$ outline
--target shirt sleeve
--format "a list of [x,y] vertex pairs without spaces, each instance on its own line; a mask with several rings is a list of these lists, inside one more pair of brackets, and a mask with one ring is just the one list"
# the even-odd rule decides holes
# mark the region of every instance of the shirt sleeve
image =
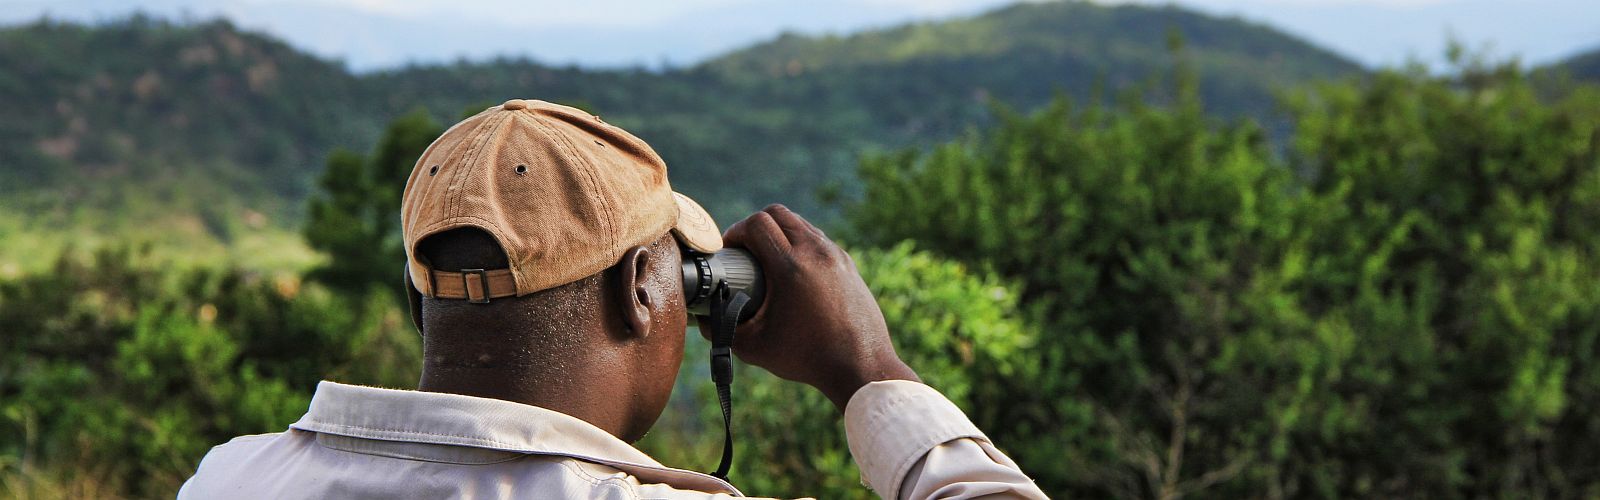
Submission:
[[1042,491],[1007,457],[951,402],[936,390],[920,383],[896,380],[870,383],[856,392],[845,406],[846,433],[850,450],[861,471],[864,482],[883,498],[900,499],[946,498],[950,499],[971,498],[992,495],[1017,498],[1046,498]]

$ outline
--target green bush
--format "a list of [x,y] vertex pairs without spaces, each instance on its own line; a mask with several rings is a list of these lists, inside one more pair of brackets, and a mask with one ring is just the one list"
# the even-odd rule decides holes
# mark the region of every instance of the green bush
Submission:
[[[0,443],[0,494],[65,496],[111,491],[140,496],[171,496],[209,448],[237,435],[281,431],[305,410],[316,381],[327,375],[351,382],[399,386],[414,385],[420,361],[414,332],[384,294],[341,298],[315,286],[302,286],[294,275],[268,277],[240,271],[176,270],[136,250],[101,251],[88,263],[64,256],[51,271],[0,284],[0,321],[7,325],[0,350],[0,435],[21,437]],[[54,477],[63,486],[40,483],[39,477]]]
[[1248,123],[1222,124],[1204,116],[1192,85],[1178,84],[1171,107],[1152,107],[1133,99],[1118,108],[1075,110],[1061,101],[1029,117],[1006,113],[998,129],[921,154],[887,155],[864,163],[865,196],[850,209],[855,232],[867,243],[886,244],[908,239],[927,249],[1020,281],[1024,305],[1045,329],[1035,350],[1044,368],[1036,378],[1000,382],[1012,403],[980,420],[1048,490],[1061,494],[1133,496],[1589,496],[1598,492],[1595,343],[1600,321],[1600,91],[1584,87],[1553,103],[1541,102],[1518,69],[1467,64],[1451,77],[1389,71],[1362,81],[1321,85],[1287,101],[1296,128],[1287,150],[1276,150]]

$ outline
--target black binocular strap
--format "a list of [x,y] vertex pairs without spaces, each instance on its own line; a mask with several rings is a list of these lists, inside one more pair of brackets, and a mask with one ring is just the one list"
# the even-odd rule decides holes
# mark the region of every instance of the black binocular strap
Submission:
[[731,423],[731,386],[733,371],[731,350],[735,329],[739,321],[742,310],[751,298],[743,291],[731,292],[726,280],[717,283],[716,300],[712,304],[711,312],[714,330],[711,334],[710,368],[724,422],[725,436],[721,463],[712,475],[720,479],[727,480],[733,454]]

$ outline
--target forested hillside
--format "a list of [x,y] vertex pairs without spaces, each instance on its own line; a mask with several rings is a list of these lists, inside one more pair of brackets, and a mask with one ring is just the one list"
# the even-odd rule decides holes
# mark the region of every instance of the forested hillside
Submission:
[[[703,66],[713,73],[745,85],[764,86],[796,78],[809,86],[826,85],[831,92],[858,96],[857,104],[873,108],[893,131],[912,138],[930,131],[949,134],[965,125],[952,119],[973,116],[953,94],[995,97],[1004,102],[1031,108],[1064,91],[1081,98],[1098,86],[1108,93],[1136,84],[1171,68],[1170,43],[1181,37],[1196,65],[1206,99],[1222,115],[1249,114],[1259,118],[1272,112],[1271,91],[1313,80],[1352,74],[1361,70],[1349,60],[1271,28],[1239,20],[1211,17],[1176,7],[1106,6],[1083,3],[1016,4],[975,18],[911,25],[841,37],[786,36],[710,61]],[[928,113],[928,105],[939,107],[941,113]]]
[[[11,214],[0,218],[0,234],[48,234],[34,238],[7,238],[0,248],[0,267],[37,268],[64,242],[127,237],[217,250],[236,260],[259,254],[257,248],[289,242],[269,235],[298,226],[312,179],[334,148],[367,151],[386,122],[419,106],[447,124],[467,109],[521,96],[577,104],[643,136],[667,158],[677,187],[698,197],[723,219],[777,200],[815,211],[819,189],[848,192],[856,158],[863,152],[934,143],[986,122],[992,101],[1030,110],[1061,91],[1083,99],[1098,90],[1107,98],[1172,66],[1167,47],[1174,33],[1185,38],[1212,108],[1225,116],[1269,116],[1273,91],[1298,83],[1360,72],[1350,61],[1269,28],[1167,7],[1045,3],[1011,6],[969,19],[924,23],[842,37],[786,36],[691,67],[662,70],[591,70],[512,60],[405,68],[358,76],[267,36],[240,30],[224,21],[185,25],[141,16],[94,26],[45,21],[0,30],[0,101],[10,106],[0,117],[0,198]],[[310,255],[269,260],[262,265],[289,265]]]
[[0,32],[0,98],[7,102],[0,152],[7,160],[5,176],[7,190],[70,185],[94,176],[133,174],[144,176],[198,166],[217,173],[233,171],[229,177],[252,176],[246,186],[260,185],[286,195],[295,195],[305,173],[321,162],[330,147],[370,140],[371,131],[352,127],[356,113],[359,80],[335,63],[314,58],[273,39],[240,31],[223,22],[181,27],[140,16],[99,27],[41,22]]
[[1272,117],[1273,93],[1300,83],[1360,73],[1356,64],[1275,30],[1239,21],[1210,17],[1173,7],[1098,6],[1081,2],[1012,5],[975,18],[913,25],[843,37],[813,37],[789,35],[688,68],[659,74],[638,71],[598,73],[547,68],[524,62],[417,68],[374,75],[369,79],[388,92],[390,108],[420,102],[440,114],[495,96],[523,94],[579,103],[645,138],[669,160],[677,186],[710,202],[712,212],[724,220],[776,199],[804,208],[815,208],[814,189],[849,179],[859,152],[930,144],[987,122],[992,101],[1030,110],[1062,92],[1083,99],[1098,90],[1108,99],[1173,67],[1168,45],[1174,37],[1183,37],[1212,109],[1224,116]]
[[310,258],[290,232],[308,182],[334,147],[369,143],[385,116],[362,108],[360,80],[335,63],[311,57],[278,41],[238,30],[224,22],[180,26],[139,16],[97,27],[43,21],[0,32],[0,161],[0,275],[41,267],[65,244],[89,247],[129,240],[149,242],[165,248],[182,247],[185,259],[199,256],[249,262],[253,266],[288,267]]

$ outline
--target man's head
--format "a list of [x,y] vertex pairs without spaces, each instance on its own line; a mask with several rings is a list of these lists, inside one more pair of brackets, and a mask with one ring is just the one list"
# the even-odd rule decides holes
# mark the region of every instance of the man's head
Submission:
[[578,417],[629,440],[640,438],[665,406],[681,355],[686,318],[681,288],[679,247],[710,253],[722,247],[718,228],[695,202],[670,190],[664,162],[643,141],[580,110],[538,101],[513,100],[469,118],[449,129],[422,154],[408,181],[402,203],[402,224],[408,259],[406,278],[425,340],[423,389],[499,398],[544,406]]
[[[670,234],[629,250],[616,265],[578,280],[523,296],[492,300],[489,304],[475,304],[462,300],[422,298],[420,312],[424,343],[424,382],[438,384],[430,389],[515,400],[532,395],[548,398],[575,388],[579,397],[569,397],[563,404],[588,406],[606,420],[593,422],[631,442],[643,436],[666,406],[682,357],[687,316],[683,302],[678,242]],[[417,247],[440,270],[497,269],[506,267],[505,254],[488,234],[476,229],[457,229],[431,236]]]

